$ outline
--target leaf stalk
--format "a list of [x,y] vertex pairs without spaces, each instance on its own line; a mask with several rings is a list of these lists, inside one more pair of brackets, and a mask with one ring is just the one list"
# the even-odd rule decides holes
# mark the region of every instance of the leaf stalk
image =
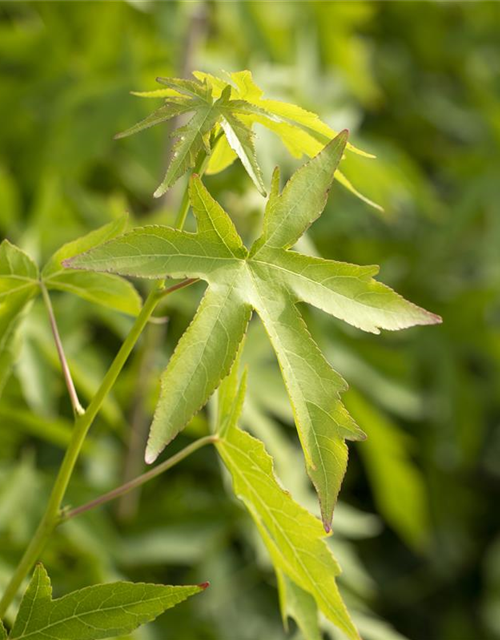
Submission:
[[59,523],[63,523],[70,519],[122,496],[130,492],[175,466],[196,451],[207,445],[216,443],[219,439],[215,434],[198,439],[162,463],[156,466],[149,471],[137,477],[85,504],[61,514]]
[[49,293],[43,281],[40,281],[40,286],[43,298],[47,311],[55,344],[60,362],[64,378],[73,410],[75,416],[83,415],[86,412],[80,403],[65,354],[61,338],[59,332],[55,315]]

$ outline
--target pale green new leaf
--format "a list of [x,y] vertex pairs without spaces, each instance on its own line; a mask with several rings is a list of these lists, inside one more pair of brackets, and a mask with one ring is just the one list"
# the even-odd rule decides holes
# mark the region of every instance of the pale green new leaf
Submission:
[[27,254],[7,240],[3,240],[0,246],[0,304],[6,300],[10,295],[20,293],[35,293],[38,288],[38,270],[37,266]]
[[198,156],[201,151],[210,152],[209,141],[210,133],[217,123],[220,117],[219,103],[224,102],[226,97],[222,96],[215,104],[211,101],[204,101],[198,98],[193,102],[192,109],[196,111],[190,121],[184,126],[176,130],[173,135],[177,138],[172,151],[172,156],[164,180],[153,195],[160,198],[177,180],[181,176],[194,165]]
[[153,620],[165,611],[204,589],[206,585],[194,586],[167,586],[151,584],[119,582],[88,587],[53,600],[50,580],[42,565],[38,565],[20,606],[19,612],[10,636],[10,640],[21,640],[28,638],[35,640],[96,640],[113,637],[129,633],[140,626]]
[[[228,81],[232,83],[232,90],[235,97],[241,99],[242,103],[252,106],[256,111],[251,112],[248,107],[241,111],[241,120],[249,127],[256,123],[260,124],[277,134],[293,157],[299,158],[305,155],[313,158],[337,133],[322,121],[319,116],[296,105],[275,100],[265,99],[262,90],[255,83],[249,70],[228,74]],[[228,83],[212,75],[201,72],[194,72],[195,77],[211,86],[214,96],[218,96]],[[215,173],[227,167],[235,158],[225,154],[225,162],[221,164],[219,154],[224,150],[223,142],[219,141],[220,150],[210,158],[207,173]],[[365,196],[356,189],[343,173],[336,171],[336,179],[357,197],[378,210],[382,210],[382,207]],[[367,153],[348,143],[345,149],[362,156],[373,158],[372,154]]]
[[191,111],[193,107],[191,103],[183,100],[179,100],[175,102],[173,100],[158,109],[143,120],[126,130],[115,135],[115,139],[120,139],[134,134],[151,127],[169,120],[184,113]]
[[[350,638],[354,640],[359,637],[338,591],[335,579],[341,571],[323,538],[324,532],[320,521],[298,504],[279,484],[274,474],[272,460],[265,450],[263,443],[233,425],[216,444],[217,449],[232,477],[235,494],[244,502],[256,524],[277,570],[282,572],[299,587],[310,595],[324,615],[338,626]],[[312,615],[309,601],[307,616]]]
[[78,254],[86,251],[121,234],[125,229],[128,217],[124,216],[84,236],[66,244],[53,254],[42,270],[42,278],[47,288],[71,293],[91,302],[96,303],[132,315],[137,315],[141,307],[141,298],[131,283],[121,277],[111,274],[70,272],[61,265],[66,260]]
[[[166,98],[165,105],[140,122],[116,137],[124,137],[168,120],[176,115],[190,111],[195,111],[191,121],[173,133],[178,140],[174,146],[173,153],[164,181],[154,194],[160,197],[181,175],[194,166],[199,153],[204,149],[211,154],[206,173],[216,173],[223,170],[239,157],[245,169],[261,194],[265,196],[266,192],[255,153],[253,125],[257,123],[265,126],[279,136],[292,155],[299,157],[305,154],[312,158],[337,134],[315,114],[295,105],[279,101],[264,99],[262,91],[254,82],[250,71],[229,74],[226,80],[201,72],[193,72],[195,80],[156,78],[169,88],[147,92],[132,92],[137,96],[151,98]],[[376,208],[380,207],[358,192],[355,187],[338,171],[337,177],[351,192]],[[222,129],[224,136],[213,135],[212,140],[218,138],[214,149],[209,148],[210,133],[217,134]],[[347,143],[347,150],[369,157],[374,157]]]
[[151,463],[205,402],[229,371],[243,338],[252,309],[260,316],[276,353],[291,402],[309,473],[319,496],[325,529],[329,529],[335,503],[347,463],[346,439],[358,439],[364,437],[341,403],[340,394],[347,386],[325,359],[309,333],[295,303],[304,300],[353,325],[368,330],[397,329],[414,324],[431,324],[439,321],[437,317],[405,301],[392,291],[371,279],[377,268],[358,266],[306,257],[288,249],[321,213],[347,138],[344,131],[312,160],[293,175],[280,195],[279,176],[275,174],[265,216],[263,233],[248,253],[229,217],[213,199],[196,176],[191,181],[190,198],[198,223],[198,233],[188,233],[161,226],[140,228],[69,261],[68,267],[153,278],[175,277],[201,278],[208,282],[209,288],[192,323],[180,341],[162,378],[162,390],[151,430],[146,457]]
[[244,167],[262,195],[266,197],[266,191],[263,183],[261,171],[257,161],[253,137],[254,134],[250,127],[244,124],[240,118],[228,111],[224,113],[221,122],[221,126],[224,132],[229,145],[239,157]]

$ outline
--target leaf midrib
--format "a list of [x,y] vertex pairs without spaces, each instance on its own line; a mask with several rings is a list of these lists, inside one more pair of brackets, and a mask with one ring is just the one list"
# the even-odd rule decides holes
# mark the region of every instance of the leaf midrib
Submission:
[[[233,467],[238,475],[242,478],[245,484],[249,489],[252,494],[256,496],[259,502],[264,508],[275,525],[281,532],[285,540],[292,552],[292,554],[305,573],[311,584],[315,584],[315,582],[307,568],[304,564],[301,558],[297,553],[296,548],[288,537],[286,533],[267,506],[267,505],[260,497],[258,493],[235,464],[233,458]],[[249,461],[251,465],[256,465],[245,450],[240,449],[231,443],[226,439],[222,440],[222,442],[226,447],[231,447],[246,457]],[[329,603],[324,598],[320,591],[319,596],[322,601],[326,603],[329,609],[331,608]],[[322,542],[320,539],[318,542]],[[267,527],[265,528],[269,531]]]
[[[253,258],[248,261],[263,265],[268,268],[273,268],[284,272],[325,289],[328,294],[340,297],[350,302],[369,309],[373,309],[396,316],[401,315],[398,311],[386,308],[382,308],[362,302],[358,297],[359,294],[354,297],[350,297],[337,291],[333,291],[321,282],[310,278],[300,273],[288,269],[275,263],[258,260]],[[340,276],[334,276],[337,278],[353,279],[363,283],[362,279],[355,276]],[[386,292],[378,292],[374,291],[369,293],[372,295],[384,295]],[[280,250],[286,254],[287,250]],[[372,278],[375,283],[377,281]],[[360,295],[367,294],[365,292]]]
[[[116,610],[123,610],[125,606],[133,606],[137,604],[147,603],[164,600],[167,596],[157,596],[159,597],[141,599],[134,602],[128,602],[126,605],[122,604],[104,608],[100,608],[78,614],[74,614],[61,619],[36,630],[13,638],[12,640],[21,640],[37,634],[45,632],[48,629],[58,626],[74,619],[80,619],[86,616],[102,612],[108,612]],[[52,607],[57,603],[61,602],[65,598],[59,598],[61,599],[51,601],[50,606]],[[123,629],[128,627],[120,626],[115,629]],[[130,614],[139,616],[142,614],[135,614],[131,611]]]

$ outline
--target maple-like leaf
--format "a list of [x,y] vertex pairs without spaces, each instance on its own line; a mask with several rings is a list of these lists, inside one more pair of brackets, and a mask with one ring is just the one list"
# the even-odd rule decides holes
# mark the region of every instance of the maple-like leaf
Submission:
[[[194,114],[189,123],[171,134],[178,138],[164,181],[154,194],[158,197],[163,194],[184,172],[193,167],[199,154],[203,149],[211,155],[207,169],[208,174],[217,173],[229,166],[236,158],[240,159],[244,167],[261,194],[265,196],[265,189],[255,152],[253,126],[259,123],[277,134],[294,157],[300,158],[304,154],[312,158],[337,134],[315,114],[296,105],[276,100],[264,99],[262,90],[255,84],[250,70],[227,74],[226,80],[207,73],[195,71],[193,80],[158,78],[168,88],[146,92],[132,92],[141,97],[166,99],[165,104],[142,121],[115,137],[119,138],[133,134],[192,110]],[[335,176],[341,184],[369,204],[379,209],[380,207],[361,194],[339,170]],[[374,157],[348,143],[346,148],[350,151],[368,157]],[[210,148],[210,132],[213,132],[214,149]]]
[[21,603],[15,623],[9,636],[9,640],[23,640],[29,638],[33,640],[96,640],[128,634],[140,626],[153,620],[165,611],[205,589],[207,585],[191,586],[166,586],[154,584],[120,582],[90,586],[53,600],[50,580],[43,566],[38,564]]
[[120,138],[133,134],[187,112],[195,112],[188,123],[173,132],[176,139],[172,152],[172,156],[164,180],[154,195],[158,198],[175,183],[177,179],[194,166],[201,151],[205,151],[209,155],[211,151],[210,136],[220,126],[230,147],[241,160],[246,170],[262,195],[266,195],[260,168],[257,163],[252,129],[239,118],[242,113],[261,112],[258,108],[239,100],[231,100],[231,87],[227,86],[215,99],[209,84],[204,81],[160,78],[158,80],[169,88],[161,93],[167,97],[166,104],[142,121],[115,137]]
[[205,279],[209,285],[193,321],[180,340],[162,378],[162,388],[147,447],[146,460],[151,463],[203,405],[229,371],[244,335],[253,310],[260,316],[278,359],[292,406],[310,477],[318,493],[325,529],[329,529],[335,503],[347,463],[346,439],[359,439],[365,436],[351,418],[340,400],[340,394],[347,386],[326,360],[309,333],[296,305],[300,301],[305,301],[359,328],[376,333],[382,328],[394,330],[418,324],[432,324],[440,321],[438,317],[406,301],[387,287],[373,280],[378,267],[364,267],[302,255],[289,249],[324,209],[328,192],[347,140],[347,132],[342,132],[313,159],[294,174],[280,194],[278,171],[274,175],[271,195],[267,204],[262,234],[248,252],[228,215],[210,195],[196,175],[191,180],[190,197],[198,226],[196,234],[160,226],[142,227],[66,262],[69,267],[149,278],[184,277]]

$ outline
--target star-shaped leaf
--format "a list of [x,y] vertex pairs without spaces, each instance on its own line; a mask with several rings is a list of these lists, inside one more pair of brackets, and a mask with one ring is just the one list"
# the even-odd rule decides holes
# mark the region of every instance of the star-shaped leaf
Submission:
[[250,127],[241,120],[240,114],[251,112],[265,113],[255,107],[240,100],[231,100],[231,88],[228,84],[214,99],[211,87],[205,81],[159,78],[160,82],[169,88],[162,91],[162,95],[167,97],[165,105],[139,123],[116,137],[121,138],[166,121],[176,116],[189,112],[194,114],[189,122],[174,132],[176,142],[172,151],[172,156],[164,180],[154,194],[157,198],[167,191],[186,171],[194,166],[198,156],[202,150],[210,154],[210,136],[220,127],[224,133],[226,141],[236,156],[240,158],[246,170],[262,195],[266,195],[261,172],[257,162],[254,144],[254,135]]
[[167,586],[152,584],[122,582],[94,585],[53,600],[50,580],[43,566],[38,565],[22,601],[14,626],[9,636],[9,640],[23,640],[29,638],[33,640],[96,640],[128,634],[140,626],[153,620],[165,611],[204,589],[208,585],[192,586]]
[[[170,188],[181,175],[194,166],[199,153],[203,149],[211,155],[207,169],[208,174],[220,172],[238,158],[262,195],[266,195],[261,173],[255,154],[253,124],[261,124],[278,135],[292,155],[299,158],[304,154],[312,158],[337,134],[315,114],[296,105],[263,97],[263,91],[255,84],[250,70],[227,74],[227,80],[195,70],[193,80],[158,78],[167,88],[148,92],[132,92],[141,97],[166,99],[165,104],[145,119],[116,137],[125,137],[190,111],[195,112],[190,122],[173,133],[177,140],[165,179],[154,195],[158,197]],[[335,176],[342,184],[357,196],[376,208],[381,208],[361,194],[339,170]],[[366,157],[374,157],[347,143],[348,150]],[[209,140],[211,131],[215,142],[214,149],[210,148]]]
[[346,385],[344,381],[330,366],[309,333],[296,305],[300,301],[307,302],[359,328],[376,333],[382,328],[394,330],[418,324],[432,324],[440,321],[438,317],[406,301],[387,287],[372,279],[377,267],[364,267],[306,256],[289,249],[324,209],[328,192],[347,140],[347,132],[342,132],[311,161],[296,172],[280,194],[278,171],[274,175],[272,189],[266,210],[262,235],[248,252],[228,215],[210,195],[198,177],[192,177],[189,196],[198,222],[197,234],[159,226],[142,227],[66,262],[72,268],[111,272],[147,278],[184,277],[205,279],[209,286],[191,325],[182,337],[162,377],[162,390],[147,445],[146,460],[151,463],[204,404],[228,372],[240,345],[253,310],[259,314],[277,356],[292,406],[310,477],[319,495],[324,525],[329,529],[334,506],[347,463],[346,439],[361,439],[364,435],[348,414],[339,398]]

